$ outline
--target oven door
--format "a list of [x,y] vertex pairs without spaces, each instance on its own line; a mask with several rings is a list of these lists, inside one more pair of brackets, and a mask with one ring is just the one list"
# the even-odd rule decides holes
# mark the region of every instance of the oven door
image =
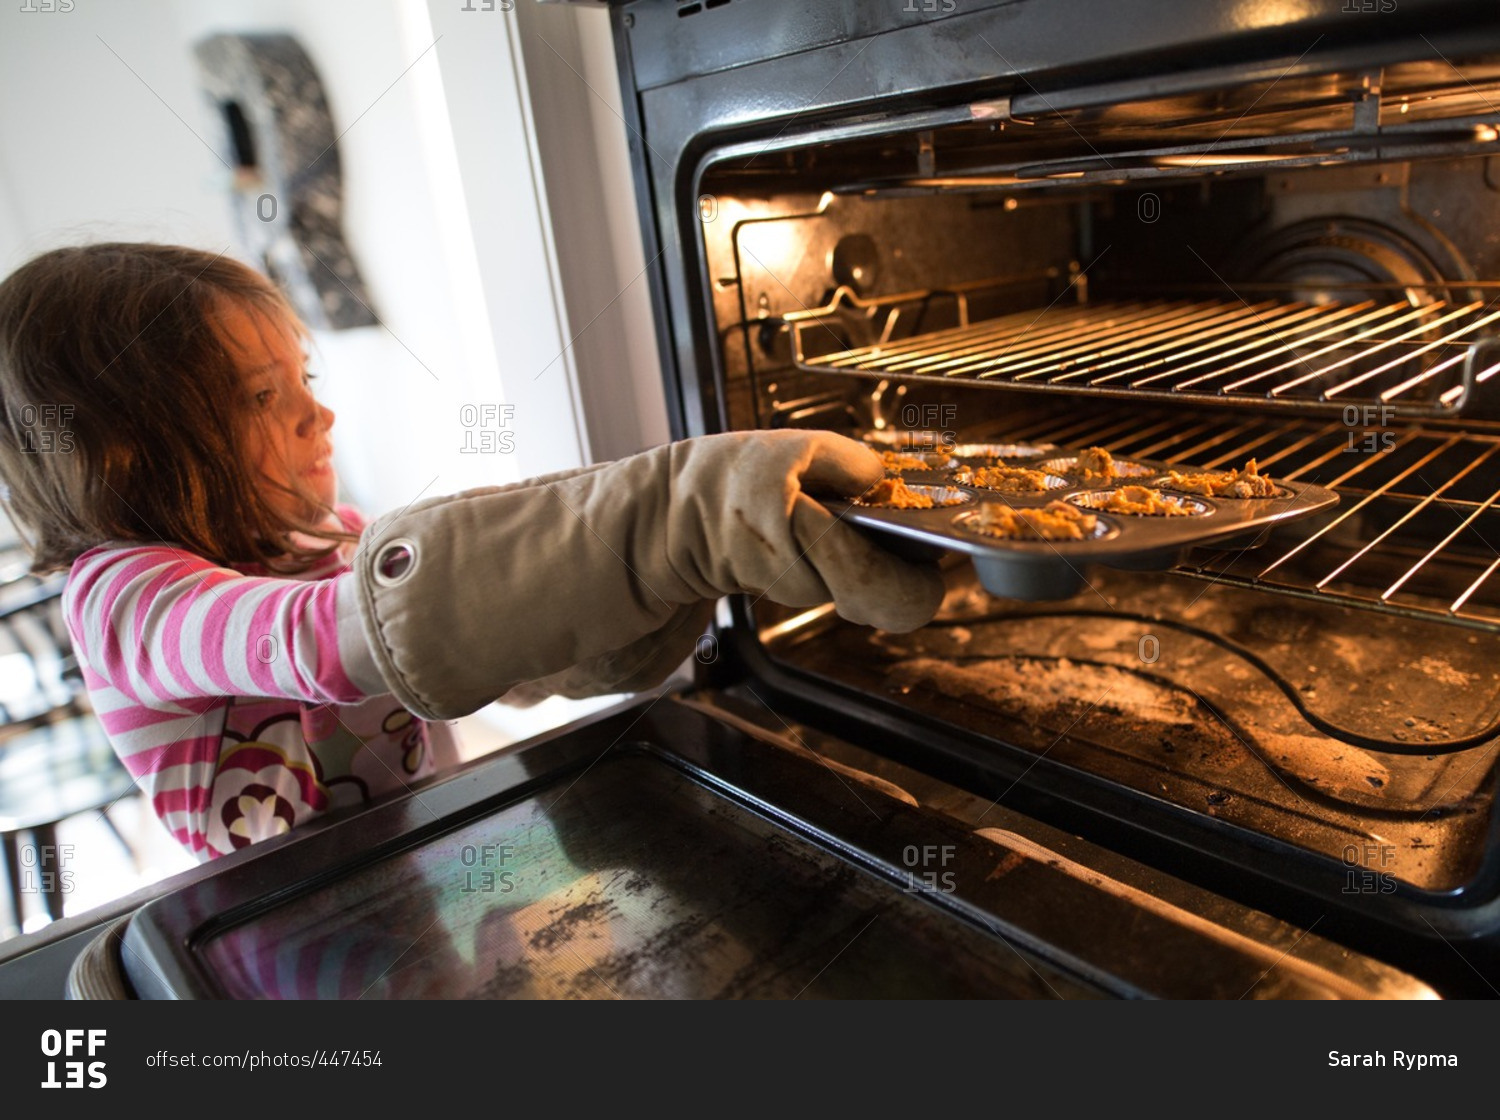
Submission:
[[1419,980],[1294,927],[1183,884],[774,714],[750,688],[742,695],[704,691],[646,697],[467,766],[446,780],[207,865],[189,882],[145,905],[126,920],[113,994],[131,998],[1430,998],[1437,994]]

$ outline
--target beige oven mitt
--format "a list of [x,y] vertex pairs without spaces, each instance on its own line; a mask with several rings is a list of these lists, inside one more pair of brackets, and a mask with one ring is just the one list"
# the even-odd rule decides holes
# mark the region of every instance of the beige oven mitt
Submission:
[[851,497],[884,477],[880,456],[859,442],[824,431],[731,432],[683,440],[588,470],[434,499],[379,518],[366,527],[354,565],[361,622],[381,677],[401,703],[424,719],[454,719],[508,694],[531,701],[547,690],[573,696],[637,690],[661,681],[691,653],[720,596],[741,592],[795,608],[832,601],[838,614],[852,622],[904,633],[928,622],[940,605],[944,587],[937,567],[900,560],[830,513],[809,494]]

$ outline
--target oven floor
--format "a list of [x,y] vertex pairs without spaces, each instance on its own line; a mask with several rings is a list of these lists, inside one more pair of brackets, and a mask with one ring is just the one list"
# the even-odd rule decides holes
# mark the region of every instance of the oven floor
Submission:
[[1024,603],[993,598],[980,588],[965,564],[950,568],[950,593],[935,623],[907,636],[825,623],[789,633],[772,645],[772,655],[800,672],[871,694],[1007,750],[1031,752],[1164,801],[1341,861],[1357,889],[1390,877],[1429,891],[1458,890],[1477,876],[1492,812],[1496,741],[1489,729],[1500,709],[1497,638],[1419,620],[1372,618],[1358,609],[1309,603],[1157,573],[1090,572],[1090,586],[1068,602]]

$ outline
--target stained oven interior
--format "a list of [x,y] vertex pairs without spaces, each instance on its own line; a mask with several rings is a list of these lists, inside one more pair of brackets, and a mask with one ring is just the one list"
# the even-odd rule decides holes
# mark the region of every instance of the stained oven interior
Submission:
[[937,621],[906,636],[844,626],[829,609],[796,612],[758,603],[746,615],[769,665],[787,681],[815,681],[887,727],[904,727],[966,781],[1076,829],[1142,839],[1171,834],[1334,899],[1460,897],[1493,890],[1495,749],[1500,726],[1500,275],[1500,56],[1421,62],[1142,96],[996,98],[899,119],[799,130],[720,152],[701,175],[697,229],[717,344],[714,406],[728,428],[819,426],[873,439],[1053,444],[1210,469],[1243,466],[1337,490],[1338,507],[1231,548],[1192,550],[1165,570],[1088,569],[1081,591],[1066,600],[1022,601],[988,594],[962,555],[945,560],[950,592]]

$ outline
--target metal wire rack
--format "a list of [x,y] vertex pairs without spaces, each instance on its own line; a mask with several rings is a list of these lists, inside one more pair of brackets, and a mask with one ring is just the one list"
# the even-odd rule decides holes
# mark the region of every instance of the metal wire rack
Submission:
[[[1058,390],[1132,398],[1212,401],[1329,412],[1355,405],[1378,406],[1404,416],[1455,416],[1477,389],[1500,374],[1500,349],[1485,345],[1500,334],[1500,307],[1481,298],[1466,301],[1365,298],[1336,303],[1267,298],[1148,300],[1051,307],[969,323],[967,299],[957,300],[958,326],[895,338],[902,308],[940,293],[911,293],[869,301],[841,288],[826,307],[785,316],[792,330],[795,365],[807,371],[1036,390]],[[852,308],[887,316],[878,343],[828,350],[836,317]]]

